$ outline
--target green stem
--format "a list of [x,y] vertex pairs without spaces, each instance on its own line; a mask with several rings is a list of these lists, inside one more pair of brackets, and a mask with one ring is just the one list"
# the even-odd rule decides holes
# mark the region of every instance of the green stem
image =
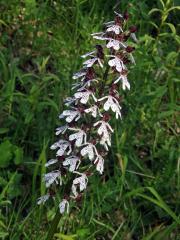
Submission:
[[54,218],[50,226],[46,240],[52,240],[55,233],[56,233],[57,229],[57,227],[59,223],[61,216],[60,211],[59,213],[59,208],[58,208]]
[[110,67],[111,66],[107,65],[105,72],[103,76],[104,83],[105,82],[106,82],[108,75],[108,74]]

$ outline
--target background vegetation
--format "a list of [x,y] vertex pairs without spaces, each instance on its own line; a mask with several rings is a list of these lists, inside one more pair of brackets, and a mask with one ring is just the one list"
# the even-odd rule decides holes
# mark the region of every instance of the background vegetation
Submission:
[[[178,119],[178,112],[180,108],[177,103],[179,93],[177,72],[178,68],[177,62],[180,39],[178,35],[179,10],[178,1],[166,0],[151,1],[137,0],[106,1],[102,0],[61,0],[57,1],[27,0],[8,0],[0,2],[0,176],[0,239],[21,240],[45,240],[48,229],[56,210],[52,202],[42,207],[36,206],[36,199],[46,191],[41,177],[45,172],[44,164],[52,155],[49,147],[55,139],[54,134],[55,128],[58,124],[58,114],[62,110],[64,97],[69,96],[72,79],[72,73],[79,69],[81,62],[80,55],[89,50],[96,43],[90,38],[90,33],[100,30],[103,22],[113,19],[113,7],[118,5],[119,13],[127,9],[130,14],[130,22],[138,27],[138,42],[135,54],[136,66],[132,68],[129,78],[131,83],[131,91],[123,94],[123,120],[115,123],[116,132],[111,152],[106,160],[105,173],[102,177],[97,175],[93,177],[82,203],[74,207],[69,216],[63,216],[60,221],[55,239],[74,240],[78,239],[117,240],[151,240],[180,239],[179,219],[180,207],[180,158],[178,158],[178,137],[180,130]],[[59,195],[63,193],[64,189],[59,189]]]

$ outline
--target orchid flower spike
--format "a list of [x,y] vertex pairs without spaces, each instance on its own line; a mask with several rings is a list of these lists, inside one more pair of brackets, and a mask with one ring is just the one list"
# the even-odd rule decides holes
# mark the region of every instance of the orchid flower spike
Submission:
[[82,55],[83,60],[83,67],[71,76],[74,80],[72,87],[73,94],[65,99],[64,104],[65,108],[59,116],[62,125],[56,128],[55,134],[58,139],[50,148],[56,151],[56,157],[47,161],[45,165],[47,171],[44,175],[43,179],[48,192],[37,200],[37,204],[43,204],[52,198],[55,199],[56,191],[60,191],[61,185],[67,183],[65,190],[65,194],[58,204],[60,214],[69,213],[72,201],[79,201],[82,197],[84,192],[87,188],[89,177],[97,173],[102,175],[105,171],[105,157],[111,147],[111,137],[114,132],[111,120],[114,116],[117,120],[122,118],[121,113],[120,93],[126,90],[130,90],[130,83],[128,79],[128,64],[135,63],[133,55],[134,47],[129,45],[131,41],[138,42],[135,33],[137,29],[133,26],[127,29],[128,24],[125,24],[128,20],[127,14],[122,14],[115,12],[115,16],[114,20],[104,24],[105,31],[91,34],[97,42],[94,49]]

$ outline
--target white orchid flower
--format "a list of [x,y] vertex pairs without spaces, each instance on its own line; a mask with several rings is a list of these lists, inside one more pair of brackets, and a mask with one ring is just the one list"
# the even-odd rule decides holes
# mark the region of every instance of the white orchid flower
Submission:
[[81,55],[81,58],[85,58],[89,56],[92,56],[93,57],[96,52],[97,51],[91,51],[93,52],[89,52],[83,55]]
[[101,58],[96,57],[92,57],[94,58],[89,59],[82,64],[84,65],[88,68],[93,66],[97,61],[102,69],[103,67],[103,65],[100,59]]
[[94,162],[95,165],[96,163],[96,169],[101,175],[103,173],[104,169],[104,158],[103,160],[102,156],[98,155]]
[[113,12],[118,16],[123,19],[123,15],[115,11]]
[[103,23],[103,24],[107,26],[110,25],[114,25],[115,23],[115,21],[111,21]]
[[73,172],[78,169],[79,166],[81,162],[79,157],[75,156],[71,156],[67,158],[65,158],[65,160],[63,162],[63,166],[68,166],[69,164],[69,171],[72,172]]
[[110,40],[106,46],[108,47],[106,48],[111,48],[111,46],[114,50],[118,50],[121,48],[119,47],[126,48],[127,47],[126,44],[125,44],[122,42],[117,40],[111,39]]
[[124,31],[122,30],[121,26],[117,25],[113,25],[115,24],[111,25],[106,29],[106,32],[114,32],[115,34],[119,34]]
[[93,105],[93,106],[89,108],[84,110],[86,113],[91,113],[91,114],[95,119],[97,116],[97,114],[100,114],[98,115],[102,117],[104,115],[101,114],[99,109],[97,105]]
[[68,214],[69,212],[69,202],[65,199],[64,199],[60,202],[59,207],[60,213],[62,214],[66,211]]
[[120,113],[121,108],[118,102],[114,97],[109,95],[110,96],[106,96],[100,99],[97,100],[99,101],[103,101],[101,100],[107,99],[107,101],[105,102],[103,107],[105,111],[107,111],[111,108],[112,111],[116,113],[116,118],[117,120],[120,116],[121,119],[121,111]]
[[113,48],[115,50],[119,50],[120,48],[120,41],[112,39],[110,39],[106,46],[108,47],[106,48]]
[[122,42],[118,40],[116,40],[112,38],[107,37],[103,37],[101,34],[101,36],[95,35],[92,37],[98,40],[108,40],[108,43],[106,45],[107,48],[113,48],[115,50],[119,50],[120,48],[121,47],[126,48],[126,45]]
[[45,194],[47,195],[42,196],[37,199],[37,203],[38,205],[43,204],[49,199],[50,195],[49,194]]
[[84,189],[86,189],[88,181],[88,179],[86,175],[87,174],[76,172],[77,171],[73,172],[76,173],[80,175],[80,177],[75,178],[73,181],[72,188],[72,192],[74,196],[71,197],[76,198],[78,195],[78,193],[77,190],[79,184],[79,189],[81,193]]
[[79,147],[84,143],[85,144],[87,140],[87,138],[86,134],[83,130],[74,128],[69,128],[69,130],[72,130],[77,132],[75,133],[70,135],[69,137],[69,141],[77,140],[75,142],[75,144],[78,148]]
[[92,91],[87,90],[85,91],[81,91],[74,94],[74,96],[76,99],[80,99],[80,101],[82,104],[86,104],[88,101],[90,96],[92,96],[95,102],[97,102],[97,100],[95,96]]
[[77,121],[80,119],[81,115],[81,113],[77,110],[64,110],[62,114],[59,115],[59,117],[60,119],[65,118],[66,118],[66,122],[70,123],[71,122],[74,120]]
[[94,38],[98,40],[111,40],[111,38],[105,37],[102,36],[104,35],[97,36],[99,35],[93,35],[93,39]]
[[114,67],[115,67],[118,72],[122,72],[121,71],[126,69],[126,68],[122,60],[116,56],[111,55],[107,55],[113,57],[113,59],[110,59],[108,62],[109,66]]
[[59,140],[59,141],[53,144],[50,148],[53,150],[57,149],[58,148],[59,148],[56,154],[58,156],[63,156],[66,150],[69,148],[68,152],[67,150],[67,155],[68,155],[70,154],[72,150],[70,142],[69,142],[65,140]]
[[72,90],[76,88],[81,87],[77,90],[80,91],[84,90],[87,86],[90,87],[93,82],[96,82],[97,84],[98,80],[96,79],[90,79],[92,80],[87,80],[85,83],[84,81],[77,83],[71,85],[74,87],[71,88]]
[[120,75],[119,78],[114,81],[114,84],[118,83],[121,79],[122,81],[122,86],[123,90],[126,90],[126,87],[129,91],[130,89],[130,83],[128,82],[127,75]]
[[81,150],[81,154],[82,156],[86,156],[87,155],[90,160],[93,160],[95,156],[95,154],[98,155],[97,150],[95,146],[96,145],[94,145],[91,143],[85,143],[87,144],[82,144],[86,146]]
[[56,128],[56,133],[54,134],[58,135],[62,133],[63,135],[65,133],[68,128],[68,127],[67,123],[66,125]]
[[86,69],[82,69],[82,70],[76,73],[74,73],[72,78],[75,79],[77,79],[85,76],[86,74]]
[[56,159],[50,159],[45,165],[45,167],[48,167],[58,162],[58,160]]
[[97,33],[92,33],[91,36],[104,35],[106,33],[102,32],[95,32]]
[[61,174],[62,173],[58,170],[56,171],[50,172],[46,174],[44,174],[44,178],[43,179],[47,188],[55,182],[57,184],[58,184],[58,180],[57,180],[59,177],[60,181],[60,185],[62,185]]
[[72,97],[67,97],[64,101],[64,102],[66,106],[70,106],[71,104],[75,103],[76,106],[77,103],[76,98]]
[[100,144],[105,145],[103,146],[107,149],[105,150],[108,150],[108,146],[111,146],[111,137],[109,131],[113,132],[113,130],[109,124],[110,123],[108,123],[104,121],[99,121],[95,123],[94,126],[96,126],[100,124],[102,124],[99,127],[97,133],[98,131],[98,133],[101,137]]

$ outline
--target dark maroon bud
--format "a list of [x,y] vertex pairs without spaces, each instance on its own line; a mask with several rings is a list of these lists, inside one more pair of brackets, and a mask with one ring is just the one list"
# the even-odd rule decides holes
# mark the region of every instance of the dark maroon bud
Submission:
[[118,88],[117,84],[112,84],[111,88],[112,90],[116,90]]
[[[101,102],[96,102],[96,105],[99,107],[101,104]],[[101,94],[100,93],[100,95],[101,95]]]
[[97,50],[102,51],[103,51],[103,47],[99,44],[97,44],[96,47]]
[[95,72],[93,68],[94,67],[90,67],[89,69],[88,67],[85,78],[86,80],[90,80],[95,78]]
[[64,199],[69,200],[70,198],[66,193],[63,197]]
[[126,48],[126,52],[130,53],[134,51],[136,49],[134,47],[128,46]]
[[[104,59],[104,55],[102,46],[100,45],[96,45],[97,51],[97,57],[101,59]],[[97,48],[97,46],[98,46],[98,47]]]
[[121,59],[123,56],[124,55],[120,52],[119,51],[116,55],[117,57]]
[[120,34],[116,36],[116,40],[120,41],[120,42],[124,41],[124,34]]
[[126,57],[123,58],[123,63],[126,64],[130,63],[130,60]]
[[122,19],[118,16],[116,16],[115,19],[115,25],[120,25],[121,27],[122,23]]
[[74,147],[76,140],[69,140],[70,143],[71,141],[71,146]]
[[[93,92],[95,92],[97,90],[93,87],[91,86],[87,89]],[[85,91],[86,91],[86,90],[85,89]]]
[[135,26],[131,26],[130,28],[129,26],[129,30],[131,33],[135,33],[137,31],[137,27]]
[[65,157],[63,156],[58,156],[57,159],[61,161],[64,161],[65,159]]
[[49,189],[49,194],[51,197],[55,196],[55,191],[51,189]]
[[76,125],[72,122],[67,124],[69,125],[68,126],[72,128],[73,127]]
[[103,119],[103,120],[107,122],[108,121],[110,120],[110,115],[108,114],[104,114]]
[[87,171],[85,172],[86,176],[91,176],[92,175],[90,171]]
[[[115,35],[111,32],[107,32],[106,34],[106,38],[107,37],[111,38]],[[107,40],[106,42],[108,42]]]
[[79,157],[81,160],[82,157],[79,151],[78,153],[77,151],[76,156]]
[[127,20],[129,19],[129,15],[127,11],[125,11],[123,15],[123,17],[126,21]]
[[76,202],[80,202],[82,199],[82,194],[77,194],[79,195],[75,198]]
[[66,169],[62,166],[61,170],[60,168],[61,174],[63,176],[67,174],[67,169]]
[[83,107],[79,107],[78,109],[80,113],[84,113],[84,108]]
[[112,96],[114,92],[115,91],[111,90],[109,91],[109,95],[111,95]]
[[96,139],[94,139],[90,142],[94,145],[96,144]]

